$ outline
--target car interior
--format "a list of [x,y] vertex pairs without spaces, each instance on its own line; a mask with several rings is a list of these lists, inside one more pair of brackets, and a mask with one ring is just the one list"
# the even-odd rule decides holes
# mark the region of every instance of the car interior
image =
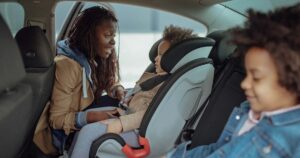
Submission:
[[[300,0],[255,0],[251,1],[245,0],[151,0],[107,0],[103,1],[93,0],[98,5],[108,5],[114,3],[140,6],[169,12],[186,17],[202,24],[208,29],[204,37],[183,41],[175,45],[162,56],[161,62],[162,66],[169,74],[153,99],[143,118],[140,128],[135,131],[139,136],[140,147],[130,147],[119,135],[110,133],[103,135],[94,141],[90,150],[89,157],[113,158],[130,157],[147,157],[156,158],[165,155],[179,144],[191,140],[188,151],[200,145],[206,145],[217,141],[233,108],[239,106],[246,98],[240,86],[241,82],[245,76],[245,72],[242,59],[236,55],[240,48],[230,43],[229,29],[236,26],[241,26],[247,18],[246,11],[252,9],[267,11],[281,7],[296,4]],[[25,0],[0,0],[0,71],[1,75],[0,82],[0,157],[11,158],[41,158],[64,157],[69,155],[67,154],[56,156],[46,155],[36,147],[32,140],[39,118],[43,112],[47,112],[46,105],[51,97],[55,74],[56,37],[55,30],[55,18],[60,15],[55,15],[55,7],[65,0],[42,1],[38,0],[31,1]],[[10,22],[16,20],[6,16],[2,10],[1,3],[18,3],[24,10],[24,26],[16,32],[12,32]],[[58,36],[58,40],[65,38],[67,31],[87,0],[76,1],[69,13]],[[154,42],[150,50],[144,50],[149,55],[150,65],[144,69],[148,72],[154,72],[154,67],[156,52],[160,40]]]

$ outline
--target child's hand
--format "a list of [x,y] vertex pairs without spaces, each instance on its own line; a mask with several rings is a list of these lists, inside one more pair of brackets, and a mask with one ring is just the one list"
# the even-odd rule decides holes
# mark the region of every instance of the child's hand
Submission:
[[121,99],[122,101],[125,95],[125,92],[123,87],[122,86],[118,86],[115,91],[115,97],[119,100],[121,101]]
[[131,100],[133,96],[130,96],[125,98],[121,101],[122,103],[123,104],[128,105]]
[[107,120],[104,120],[100,122],[107,125],[107,133],[114,133],[118,134],[122,132],[122,125],[120,119],[111,119]]

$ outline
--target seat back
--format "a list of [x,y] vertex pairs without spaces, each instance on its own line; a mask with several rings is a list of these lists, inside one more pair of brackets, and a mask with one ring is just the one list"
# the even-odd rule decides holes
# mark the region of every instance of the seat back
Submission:
[[214,56],[214,60],[217,65],[217,71],[216,76],[210,98],[208,103],[201,116],[199,116],[199,120],[196,126],[195,132],[192,137],[192,142],[190,146],[190,149],[200,145],[205,145],[210,144],[216,142],[220,135],[226,123],[231,112],[235,106],[239,106],[241,102],[246,99],[244,94],[240,86],[241,82],[245,76],[244,68],[242,64],[242,59],[239,57],[232,56],[234,46],[230,46],[228,42],[230,39],[229,34],[223,31],[219,31],[212,34],[215,36],[210,35],[209,37],[218,37],[218,39],[215,38],[217,44],[214,48],[215,52],[209,56]]
[[24,66],[22,61],[20,52],[7,26],[0,15],[0,52],[0,72],[1,76],[0,81],[0,128],[1,126],[0,135],[0,157],[7,158],[14,158],[19,157],[23,154],[25,147],[25,143],[27,138],[30,133],[31,127],[31,122],[30,118],[33,110],[32,105],[32,90],[30,86],[22,82],[25,76]]
[[54,54],[51,50],[50,45],[43,31],[40,27],[36,26],[28,26],[30,27],[25,27],[18,31],[15,38],[17,42],[21,52],[23,59],[25,65],[26,75],[24,82],[32,86],[34,99],[35,97],[34,103],[33,120],[34,124],[36,124],[47,102],[50,98],[52,91],[54,80],[55,67],[54,60]]
[[49,100],[51,95],[54,81],[55,66],[54,61],[54,54],[51,50],[50,45],[43,31],[40,27],[36,26],[28,26],[30,27],[25,27],[18,31],[15,37],[21,52],[25,66],[26,76],[23,82],[31,86],[33,90],[33,97],[35,98],[32,105],[31,118],[30,116],[31,121],[31,125],[32,129],[31,128],[30,136],[28,136],[26,144],[29,146],[33,145],[32,141],[35,129],[38,121],[46,104]]

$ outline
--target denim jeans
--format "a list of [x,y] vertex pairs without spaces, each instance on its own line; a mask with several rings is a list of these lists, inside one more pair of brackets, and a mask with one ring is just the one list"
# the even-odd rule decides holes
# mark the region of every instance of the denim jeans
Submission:
[[[69,147],[73,137],[70,137],[64,133],[64,130],[60,129],[52,129],[52,140],[53,144],[57,149],[59,153],[59,154],[63,154],[64,149],[68,148]],[[104,96],[102,96],[98,99],[99,103],[99,104],[92,103],[92,104],[83,110],[84,111],[96,109],[104,107],[118,107],[119,101],[119,100],[109,97],[111,96],[106,95]]]

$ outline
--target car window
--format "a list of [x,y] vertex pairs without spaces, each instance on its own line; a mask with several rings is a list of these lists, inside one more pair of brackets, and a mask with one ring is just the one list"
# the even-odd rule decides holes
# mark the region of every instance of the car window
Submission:
[[15,35],[19,29],[20,30],[24,25],[24,10],[22,6],[18,3],[8,2],[0,2],[0,13],[2,17],[3,17],[7,24],[13,36],[15,36]]
[[119,22],[120,35],[118,38],[119,53],[120,71],[121,75],[122,83],[125,87],[133,87],[135,83],[150,63],[150,60],[148,56],[149,51],[154,43],[161,38],[164,28],[169,25],[172,24],[193,29],[201,36],[206,36],[206,27],[200,23],[179,15],[155,9],[149,8],[130,5],[110,3],[118,16]]
[[68,2],[59,2],[56,7],[55,10],[55,40],[56,42],[57,38],[61,31],[64,23],[65,23],[67,18],[76,2],[68,1],[70,2],[66,1]]
[[[120,67],[121,83],[127,88],[133,87],[135,83],[150,63],[150,60],[148,56],[151,47],[157,40],[161,38],[162,33],[165,27],[171,24],[193,29],[196,32],[201,36],[205,36],[207,32],[207,28],[202,24],[198,22],[182,16],[172,13],[155,9],[131,5],[116,3],[104,3],[86,2],[82,8],[82,10],[97,5],[103,5],[114,10],[117,16],[118,20],[119,29],[116,38],[116,46],[119,57]],[[59,9],[64,10],[64,6],[56,9],[57,10]],[[55,15],[59,16],[58,14]]]

